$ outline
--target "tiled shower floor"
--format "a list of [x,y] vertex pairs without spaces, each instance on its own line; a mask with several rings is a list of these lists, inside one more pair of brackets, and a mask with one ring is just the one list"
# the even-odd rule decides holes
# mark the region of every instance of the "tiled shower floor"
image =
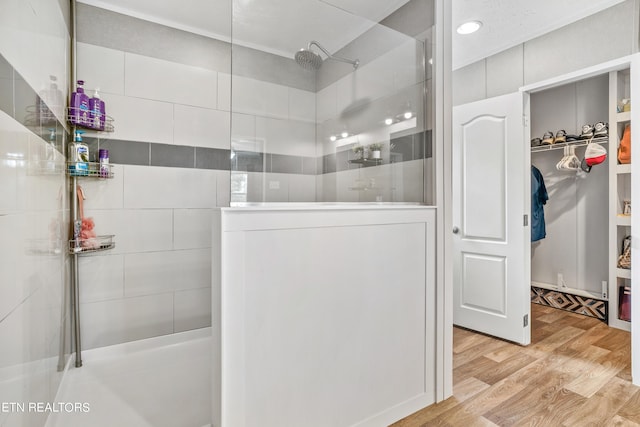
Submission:
[[211,422],[211,328],[198,330],[143,340],[83,352],[83,368],[69,368],[58,394],[57,402],[80,403],[89,408],[88,412],[52,413],[46,427],[198,427],[209,426]]

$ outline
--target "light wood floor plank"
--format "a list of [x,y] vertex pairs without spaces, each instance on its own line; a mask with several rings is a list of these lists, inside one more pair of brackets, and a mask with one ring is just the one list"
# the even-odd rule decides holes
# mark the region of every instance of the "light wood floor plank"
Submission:
[[610,328],[599,320],[552,308],[531,304],[532,343],[528,346],[521,346],[460,328],[454,328],[454,397],[419,411],[393,425],[399,427],[445,426],[450,427],[496,426],[556,426],[575,427],[598,426],[640,426],[640,388],[630,383],[630,336],[628,332]]
[[626,402],[618,413],[622,417],[628,420],[636,423],[640,423],[640,390],[639,390]]
[[636,427],[640,426],[640,424],[636,423],[633,422],[618,415],[616,415],[611,421],[609,425],[609,426],[614,427]]
[[477,379],[473,377],[470,377],[454,385],[453,390],[453,395],[458,401],[463,402],[469,398],[486,389],[490,387],[490,385]]

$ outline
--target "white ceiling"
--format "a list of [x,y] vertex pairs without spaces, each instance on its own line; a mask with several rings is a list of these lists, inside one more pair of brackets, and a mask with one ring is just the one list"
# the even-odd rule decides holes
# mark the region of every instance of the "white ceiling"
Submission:
[[[232,42],[283,56],[290,57],[311,40],[316,40],[333,53],[347,44],[409,0],[233,0],[233,34],[231,34],[231,0],[77,0],[84,3],[202,35]],[[625,0],[451,0],[453,11],[453,69],[459,68],[607,8]],[[468,20],[478,20],[483,22],[483,27],[475,34],[464,36],[455,33],[455,27]]]
[[[465,0],[452,0],[453,42],[453,68],[456,69],[531,39],[600,11],[625,0]],[[464,36],[458,34],[454,31],[460,24],[470,20],[477,20],[483,22],[483,27],[476,33]]]
[[[83,3],[198,34],[227,41],[275,54],[292,58],[296,51],[306,47],[311,40],[316,40],[333,54],[410,0],[232,0],[182,0],[178,1],[138,0],[77,0]],[[230,10],[233,6],[233,26],[231,26]]]

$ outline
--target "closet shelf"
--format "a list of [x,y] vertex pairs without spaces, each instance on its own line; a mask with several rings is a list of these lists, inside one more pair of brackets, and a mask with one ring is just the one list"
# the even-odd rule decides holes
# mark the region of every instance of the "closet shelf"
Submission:
[[620,278],[627,279],[631,279],[631,271],[632,270],[628,269],[617,268],[617,277]]
[[616,224],[619,226],[631,226],[631,215],[627,215],[619,214],[616,217]]
[[630,111],[626,111],[626,112],[617,113],[616,118],[617,122],[620,123],[624,122],[628,122],[631,120],[631,116]]
[[620,164],[616,165],[616,173],[619,174],[630,174],[631,172],[631,165],[629,164]]
[[[580,140],[578,141],[573,141],[548,145],[543,145],[531,147],[531,151],[532,153],[548,151],[563,149],[567,146],[572,146],[579,147],[586,146],[589,142],[589,140]],[[599,138],[594,138],[590,142],[601,144],[605,144],[609,142],[609,137],[601,137]]]

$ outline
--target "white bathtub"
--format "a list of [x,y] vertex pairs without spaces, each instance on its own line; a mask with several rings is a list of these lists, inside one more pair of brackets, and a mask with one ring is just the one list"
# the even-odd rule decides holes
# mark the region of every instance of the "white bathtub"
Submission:
[[214,339],[213,374],[213,426],[260,426],[386,426],[436,401],[436,357],[443,352],[436,340],[435,243],[435,208],[402,204],[262,204],[216,210],[214,225],[214,242],[219,241],[219,252],[214,250],[212,323]]

